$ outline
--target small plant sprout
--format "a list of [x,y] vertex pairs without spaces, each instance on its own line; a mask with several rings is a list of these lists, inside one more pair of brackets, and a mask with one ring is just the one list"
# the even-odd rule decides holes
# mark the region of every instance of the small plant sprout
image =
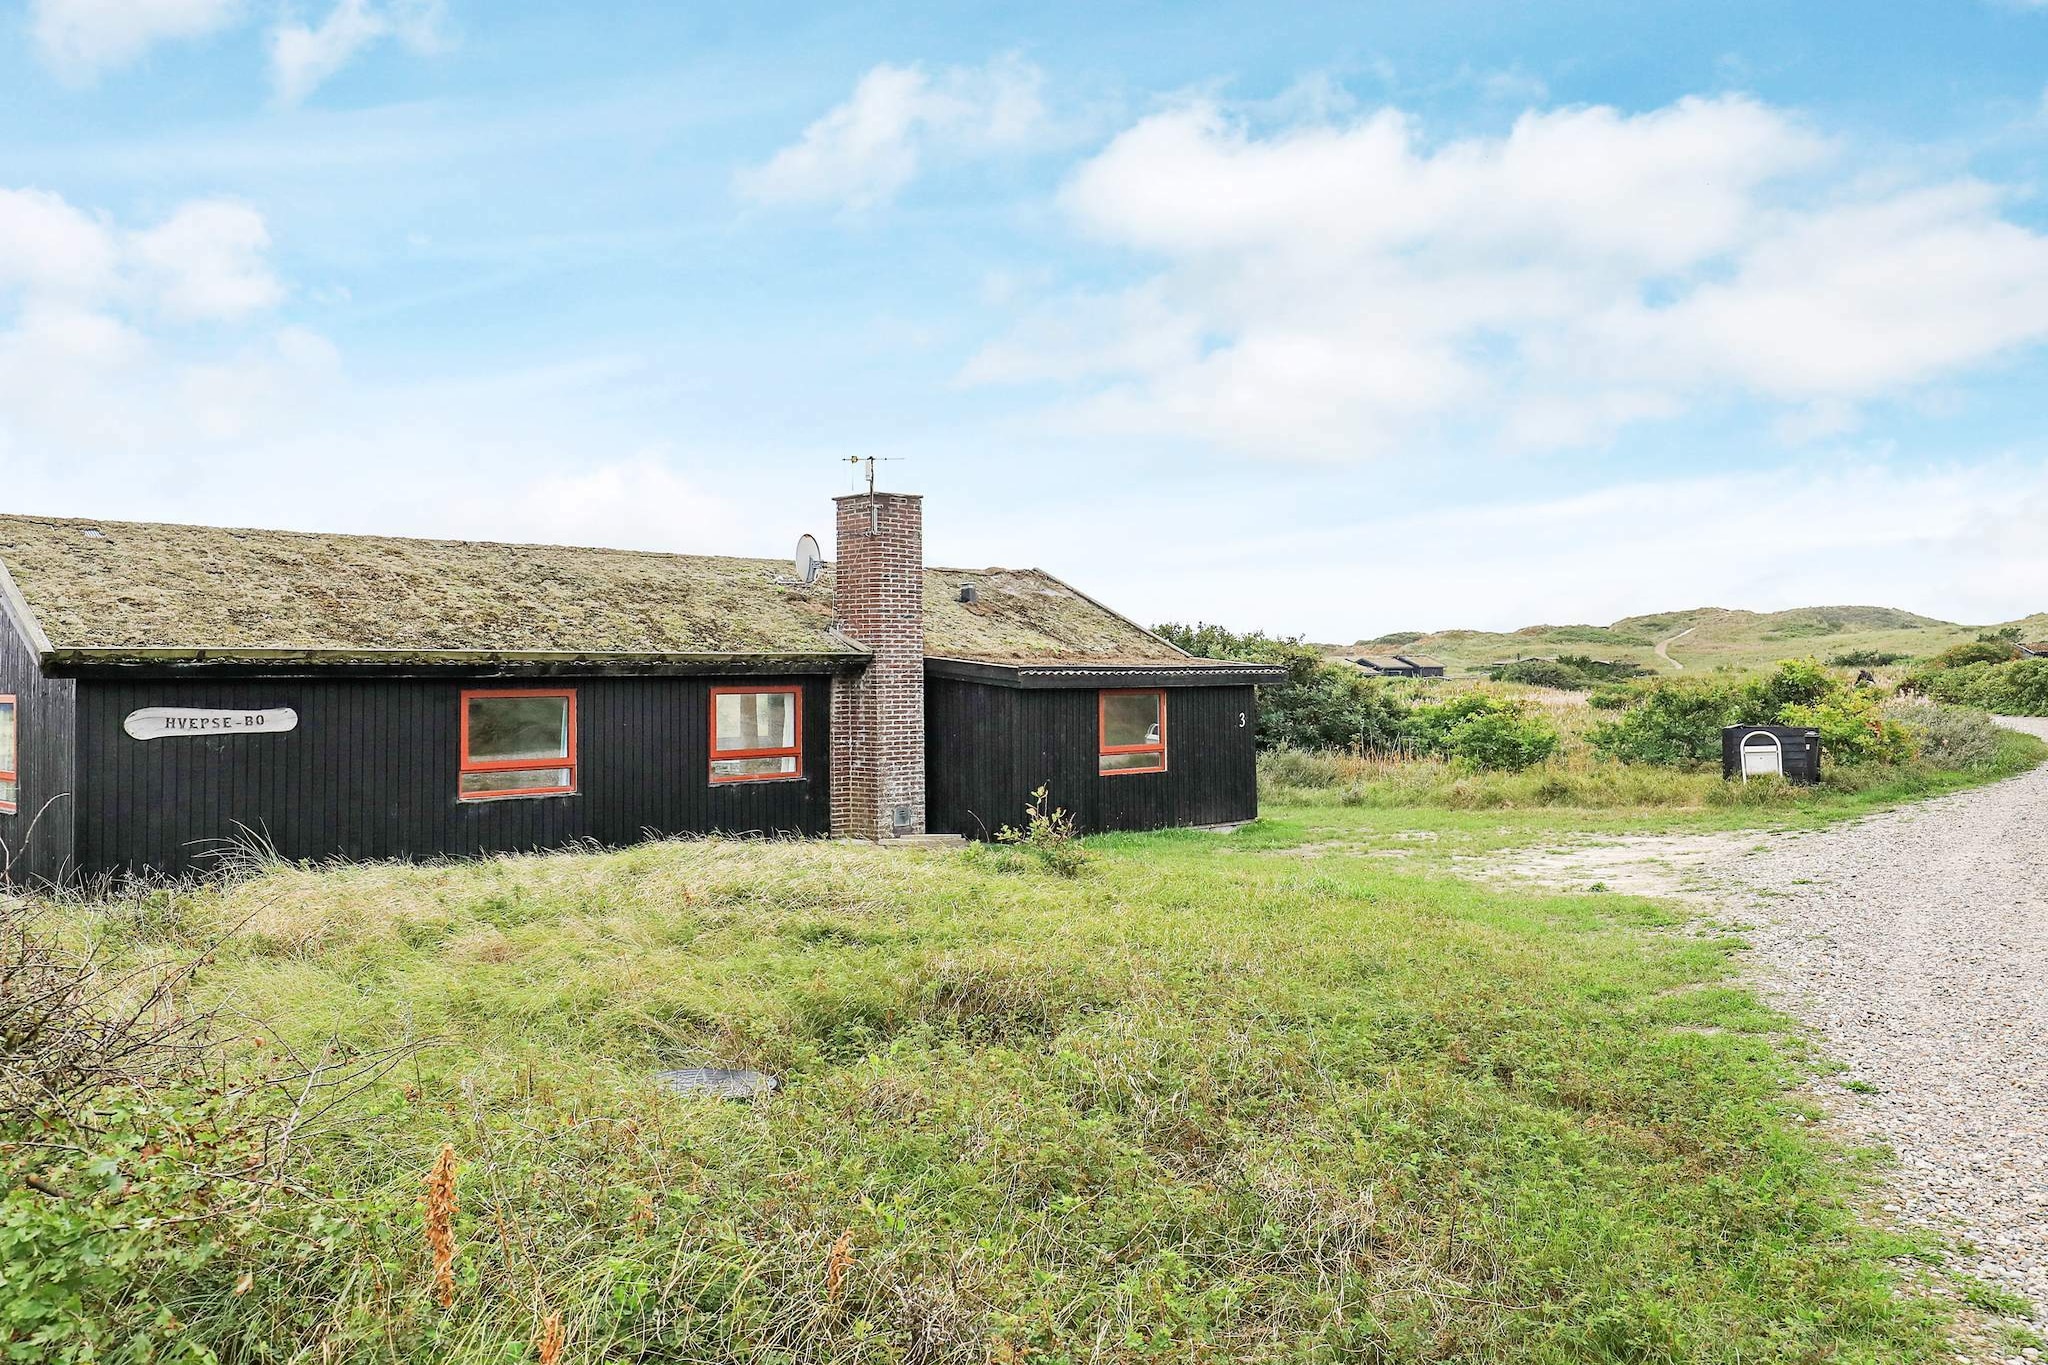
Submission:
[[1047,869],[1065,877],[1076,877],[1088,859],[1081,845],[1074,818],[1064,809],[1051,806],[1048,786],[1042,785],[1032,792],[1026,804],[1026,824],[1022,830],[1005,824],[994,836],[997,842],[1018,847],[1033,856]]

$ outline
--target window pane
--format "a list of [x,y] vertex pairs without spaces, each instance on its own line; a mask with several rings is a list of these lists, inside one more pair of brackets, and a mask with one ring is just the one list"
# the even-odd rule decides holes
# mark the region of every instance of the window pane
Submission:
[[563,697],[476,697],[469,700],[469,758],[475,761],[562,758],[568,757],[568,700]]
[[1160,743],[1161,696],[1154,693],[1108,695],[1104,703],[1102,745],[1107,748]]
[[733,760],[715,760],[711,765],[713,778],[732,778],[797,775],[798,761],[795,755]]
[[797,742],[795,696],[787,692],[721,694],[716,699],[717,750],[723,752],[796,747]]
[[13,781],[0,782],[0,805],[13,806],[18,804],[18,784]]
[[1161,751],[1114,754],[1104,754],[1100,756],[1099,771],[1104,773],[1126,771],[1162,771],[1164,767],[1164,756]]
[[463,795],[482,795],[540,789],[559,789],[571,786],[571,770],[565,768],[518,770],[462,774],[459,788]]
[[16,709],[15,702],[0,703],[0,771],[15,771],[17,762]]

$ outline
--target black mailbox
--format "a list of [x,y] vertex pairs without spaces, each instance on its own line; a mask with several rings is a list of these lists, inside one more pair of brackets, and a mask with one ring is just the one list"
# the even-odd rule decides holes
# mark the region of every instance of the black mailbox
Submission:
[[1732,780],[1763,776],[1781,776],[1789,782],[1811,785],[1820,781],[1821,745],[1819,731],[1808,728],[1777,726],[1730,726],[1723,730],[1724,777]]

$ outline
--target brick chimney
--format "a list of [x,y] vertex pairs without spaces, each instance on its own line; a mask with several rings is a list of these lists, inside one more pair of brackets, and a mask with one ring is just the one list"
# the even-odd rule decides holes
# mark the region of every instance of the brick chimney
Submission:
[[833,834],[870,840],[925,833],[924,618],[921,496],[895,493],[862,493],[836,497],[835,606],[839,630],[873,653],[871,662],[860,673],[836,675],[832,690],[831,808]]

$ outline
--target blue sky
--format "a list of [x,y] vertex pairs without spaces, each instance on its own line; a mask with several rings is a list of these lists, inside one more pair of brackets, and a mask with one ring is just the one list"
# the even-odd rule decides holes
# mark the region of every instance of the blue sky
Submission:
[[2048,6],[1989,0],[1885,4],[531,5],[502,0],[35,0],[0,8],[0,498],[5,510],[782,554],[850,483],[846,456],[885,455],[884,484],[925,493],[933,563],[1042,565],[1146,620],[1199,617],[1340,641],[1400,628],[1592,620],[1676,607],[1876,602],[1982,622],[2048,609]]

